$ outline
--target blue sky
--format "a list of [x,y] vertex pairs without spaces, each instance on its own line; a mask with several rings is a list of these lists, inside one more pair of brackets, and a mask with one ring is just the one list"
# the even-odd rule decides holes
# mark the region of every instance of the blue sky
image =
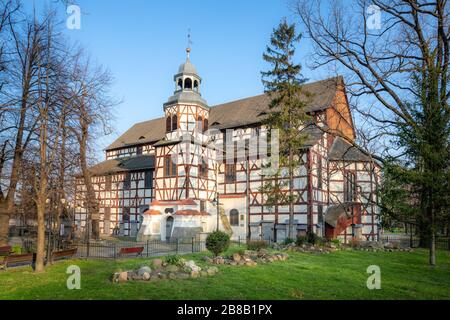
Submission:
[[[193,41],[191,59],[203,80],[201,93],[211,106],[217,104],[263,93],[260,72],[268,68],[262,57],[265,47],[269,41],[272,30],[284,16],[293,22],[293,16],[289,8],[289,0],[252,0],[240,1],[236,0],[224,1],[207,0],[173,1],[136,0],[122,1],[94,0],[77,0],[82,11],[81,30],[66,30],[68,37],[79,42],[87,49],[93,60],[109,69],[115,80],[111,94],[124,102],[116,108],[116,133],[101,140],[99,148],[104,148],[118,136],[135,123],[161,116],[163,112],[162,105],[174,91],[173,77],[180,64],[184,62],[188,30],[190,27]],[[311,80],[318,80],[327,76],[325,72],[309,71],[304,62],[312,49],[305,39],[298,47],[298,60],[303,63],[305,76]],[[49,4],[55,7],[55,0],[34,0],[36,6],[41,8]],[[62,1],[57,5],[62,17],[66,15]]]

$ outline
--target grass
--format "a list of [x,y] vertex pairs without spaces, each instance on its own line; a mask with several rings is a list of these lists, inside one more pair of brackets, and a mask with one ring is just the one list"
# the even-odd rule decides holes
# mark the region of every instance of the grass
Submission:
[[[417,249],[414,253],[400,252],[381,252],[345,251],[324,255],[304,253],[290,253],[290,258],[286,261],[252,267],[242,266],[219,266],[220,273],[212,277],[182,280],[167,280],[156,282],[129,282],[122,284],[111,283],[109,279],[112,273],[119,270],[127,270],[148,263],[150,259],[136,259],[112,261],[84,260],[76,260],[61,262],[48,267],[45,273],[35,275],[30,267],[11,269],[0,273],[0,299],[166,299],[450,299],[450,251],[438,251],[437,258],[439,265],[433,268],[427,265],[427,251]],[[81,268],[81,290],[68,290],[66,286],[67,275],[66,268],[73,263]],[[367,275],[366,270],[369,265],[378,265],[381,269],[381,290],[368,290],[366,286]],[[201,257],[205,254],[195,254],[184,257],[194,259],[202,266]]]

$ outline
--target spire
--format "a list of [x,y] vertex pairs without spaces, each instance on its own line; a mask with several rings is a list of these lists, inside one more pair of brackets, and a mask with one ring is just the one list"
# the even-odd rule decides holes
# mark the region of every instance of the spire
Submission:
[[191,40],[191,30],[189,27],[188,32],[188,36],[187,34],[188,42],[186,50],[186,61],[189,61],[190,58],[191,46],[193,43]]

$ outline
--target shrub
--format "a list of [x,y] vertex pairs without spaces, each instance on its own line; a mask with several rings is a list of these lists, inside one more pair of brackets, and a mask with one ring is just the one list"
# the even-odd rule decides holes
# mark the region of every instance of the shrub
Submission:
[[289,238],[285,238],[285,240],[283,242],[284,245],[288,245],[295,242],[294,239],[287,237]]
[[265,242],[267,241],[259,240],[249,240],[247,243],[247,249],[249,250],[258,251],[260,250],[268,247],[268,244]]
[[308,238],[305,236],[298,236],[296,241],[296,245],[299,246],[301,246],[307,243],[308,242]]
[[215,256],[217,256],[228,249],[230,244],[230,239],[229,235],[221,231],[215,231],[208,235],[206,239],[206,248]]
[[312,232],[309,232],[307,235],[308,243],[313,244],[311,245],[316,245],[323,246],[325,244],[325,240],[321,237],[320,237],[316,234]]
[[13,254],[22,254],[22,248],[19,246],[14,246],[12,249]]
[[164,258],[164,259],[167,264],[179,266],[183,266],[183,260],[181,256],[177,255],[169,255]]
[[331,243],[337,246],[341,245],[340,244],[340,240],[338,239],[331,239]]

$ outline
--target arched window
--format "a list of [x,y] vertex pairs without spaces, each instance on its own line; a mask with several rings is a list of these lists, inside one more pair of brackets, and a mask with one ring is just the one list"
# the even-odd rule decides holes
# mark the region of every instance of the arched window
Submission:
[[203,132],[206,132],[208,129],[208,120],[206,117],[203,122]]
[[197,80],[194,80],[194,90],[198,92],[198,90],[199,84]]
[[185,83],[184,88],[187,89],[192,89],[192,80],[190,78],[186,78],[185,81]]
[[177,115],[176,114],[172,116],[172,131],[174,131],[178,129]]
[[181,78],[179,80],[178,78],[177,89],[178,90],[182,90],[183,86],[183,82]]
[[203,117],[201,116],[200,115],[197,119],[197,124],[196,122],[197,128],[197,130],[200,132],[202,132],[203,121]]
[[239,226],[239,211],[236,209],[232,209],[230,212],[230,225],[233,226]]
[[169,114],[166,118],[166,132],[170,132],[172,131],[171,129],[172,119],[170,115]]

